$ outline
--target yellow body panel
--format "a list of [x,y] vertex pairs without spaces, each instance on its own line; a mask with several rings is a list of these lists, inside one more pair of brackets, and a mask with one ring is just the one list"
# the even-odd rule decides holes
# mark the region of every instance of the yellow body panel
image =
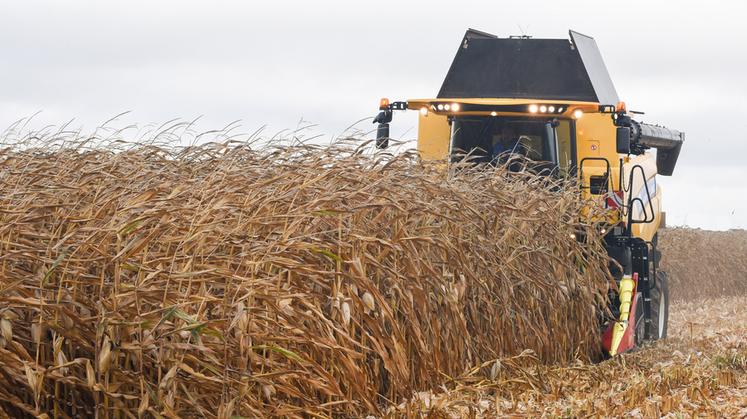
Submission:
[[582,184],[588,185],[590,177],[603,175],[606,170],[606,163],[598,160],[583,160],[594,158],[606,158],[610,163],[612,188],[618,190],[619,166],[620,155],[616,153],[615,146],[616,127],[612,123],[610,115],[597,113],[588,113],[576,122],[577,156],[577,164],[583,172]]
[[[649,191],[651,198],[651,205],[645,203],[645,209],[649,218],[652,216],[651,211],[652,206],[654,219],[652,223],[638,223],[633,225],[632,232],[634,237],[639,237],[647,241],[651,241],[660,224],[661,218],[661,192],[658,185],[655,181],[657,171],[655,158],[650,152],[646,154],[635,156],[623,165],[624,182],[628,183],[630,180],[630,173],[634,166],[639,165],[643,168],[646,178],[645,182],[639,170],[634,173],[632,185],[623,185],[631,190],[626,195],[626,199],[629,194],[643,198],[647,197],[645,187],[647,182],[650,186]],[[645,219],[644,214],[639,205],[635,204],[633,210],[633,219]]]
[[451,132],[449,123],[446,115],[439,115],[434,113],[430,113],[425,115],[419,114],[418,131],[418,140],[417,149],[422,159],[429,160],[442,160],[447,158],[449,154],[449,147]]

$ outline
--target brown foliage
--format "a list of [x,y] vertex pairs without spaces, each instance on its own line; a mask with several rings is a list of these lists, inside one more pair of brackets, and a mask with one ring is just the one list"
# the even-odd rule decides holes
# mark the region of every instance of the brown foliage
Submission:
[[659,231],[659,246],[662,252],[662,267],[669,275],[669,291],[672,299],[689,301],[705,298],[742,295],[747,294],[747,230],[713,231],[685,228],[676,228]]
[[442,165],[419,162],[411,153],[399,156],[371,155],[346,146],[288,146],[253,150],[244,145],[213,144],[177,149],[143,145],[117,152],[84,148],[74,140],[60,148],[10,148],[0,151],[0,318],[0,414],[93,416],[96,411],[146,415],[228,417],[232,415],[258,416],[359,414],[378,411],[385,402],[406,399],[415,391],[432,388],[488,360],[521,354],[527,348],[543,363],[595,358],[599,350],[597,316],[606,284],[604,250],[597,245],[583,246],[568,236],[579,228],[594,239],[594,230],[578,222],[580,203],[571,190],[560,189],[529,175],[459,168],[447,176]]

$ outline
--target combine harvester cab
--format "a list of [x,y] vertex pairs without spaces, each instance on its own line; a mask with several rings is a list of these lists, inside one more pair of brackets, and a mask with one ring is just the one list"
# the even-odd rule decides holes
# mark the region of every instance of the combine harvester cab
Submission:
[[392,102],[382,99],[377,117],[377,148],[388,148],[389,126],[395,111],[414,110],[419,111],[418,150],[423,159],[460,161],[466,154],[477,163],[495,164],[512,160],[512,156],[521,155],[522,161],[531,163],[533,170],[550,176],[577,178],[582,198],[611,210],[609,218],[597,221],[611,259],[610,270],[616,280],[617,290],[610,290],[611,311],[615,317],[603,325],[602,344],[605,352],[612,356],[627,351],[646,341],[666,338],[669,306],[666,274],[657,270],[661,254],[656,248],[658,229],[664,226],[664,214],[661,209],[662,190],[656,183],[657,175],[672,176],[685,136],[681,132],[636,121],[618,96],[598,48],[593,38],[571,31],[569,39],[533,39],[525,36],[505,38],[470,29],[466,33],[436,98]]

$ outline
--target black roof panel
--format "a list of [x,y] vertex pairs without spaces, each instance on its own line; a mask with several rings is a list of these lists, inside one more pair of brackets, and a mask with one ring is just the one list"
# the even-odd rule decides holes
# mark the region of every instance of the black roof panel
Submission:
[[[438,98],[515,98],[584,101],[597,102],[610,99],[615,91],[593,38],[584,37],[584,44],[587,60],[594,66],[593,71],[598,85],[596,90],[579,51],[570,40],[514,38],[503,39],[486,36],[476,36],[476,31],[468,30],[463,40],[438,94]],[[600,90],[605,91],[601,98],[596,92]]]

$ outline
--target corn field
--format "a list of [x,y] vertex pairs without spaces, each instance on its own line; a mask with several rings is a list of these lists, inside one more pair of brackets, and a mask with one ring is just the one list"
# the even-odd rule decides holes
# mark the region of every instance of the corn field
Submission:
[[717,231],[683,228],[664,229],[659,235],[659,244],[666,252],[662,266],[669,274],[671,286],[671,295],[674,300],[692,301],[704,298],[714,298],[724,296],[747,295],[747,231],[741,230]]
[[[476,373],[498,376],[494,360],[528,356],[544,365],[596,360],[599,355],[599,322],[607,287],[606,256],[593,228],[577,218],[582,204],[571,188],[532,176],[461,165],[422,162],[412,153],[394,155],[371,153],[360,141],[321,146],[297,144],[256,146],[231,140],[184,148],[155,142],[99,144],[85,136],[32,138],[4,147],[0,157],[0,417],[282,417],[383,415],[418,391],[432,391]],[[589,237],[586,245],[570,238],[571,233]]]

